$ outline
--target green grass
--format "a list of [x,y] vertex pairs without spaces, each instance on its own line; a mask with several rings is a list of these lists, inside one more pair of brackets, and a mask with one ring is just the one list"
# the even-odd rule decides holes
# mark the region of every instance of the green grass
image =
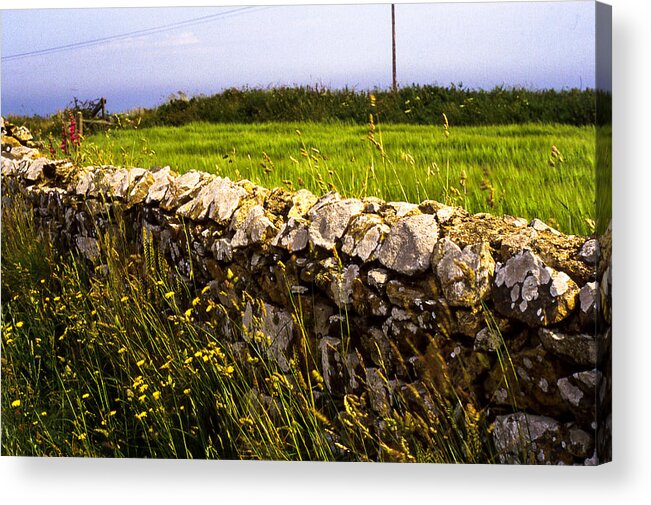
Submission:
[[[389,201],[404,200],[416,203],[428,199],[464,206],[471,212],[486,212],[541,219],[567,233],[588,234],[592,232],[595,218],[595,128],[552,124],[534,124],[499,126],[450,127],[446,138],[442,124],[430,126],[391,124],[371,126],[325,123],[290,123],[226,124],[193,123],[178,127],[156,127],[141,129],[118,129],[105,134],[95,134],[86,139],[88,152],[102,153],[87,161],[118,164],[137,163],[145,167],[169,165],[179,172],[195,169],[223,175],[235,179],[246,178],[266,187],[287,186],[294,189],[305,187],[319,195],[334,189],[346,196],[375,196]],[[560,151],[563,161],[552,157],[552,144]]]

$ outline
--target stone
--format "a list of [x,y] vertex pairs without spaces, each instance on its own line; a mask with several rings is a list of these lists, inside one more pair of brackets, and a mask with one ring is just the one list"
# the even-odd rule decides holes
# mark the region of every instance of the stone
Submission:
[[27,180],[32,182],[36,182],[43,177],[44,167],[51,163],[45,158],[40,157],[32,161],[27,165],[26,169],[23,174],[23,177]]
[[563,460],[559,456],[561,433],[561,425],[554,419],[546,416],[534,415],[521,412],[517,412],[513,414],[502,416],[497,416],[493,425],[492,435],[500,464],[555,464]]
[[9,177],[14,176],[18,174],[18,163],[14,160],[9,159],[3,156],[0,160],[2,165],[1,173],[3,177]]
[[258,310],[254,311],[251,303],[247,302],[242,318],[242,324],[246,330],[245,335],[250,335],[243,338],[251,343],[256,332],[260,332],[269,339],[269,344],[267,348],[267,353],[268,357],[278,364],[279,368],[285,373],[290,370],[289,361],[289,355],[290,345],[293,339],[294,323],[291,314],[285,310],[281,308],[260,300]]
[[365,368],[366,382],[366,389],[370,406],[372,410],[382,417],[388,416],[390,411],[390,397],[388,387],[388,382],[386,378],[378,368]]
[[2,157],[14,160],[29,159],[36,159],[40,156],[40,152],[36,149],[29,148],[22,145],[17,141],[10,137],[8,138],[3,138],[2,147]]
[[340,352],[341,346],[341,339],[330,337],[324,337],[319,341],[318,348],[321,359],[322,375],[324,380],[324,384],[327,390],[332,394],[338,394],[342,392],[343,386],[343,364]]
[[307,247],[309,235],[307,221],[301,218],[295,217],[290,217],[286,223],[282,225],[279,231],[271,243],[273,246],[285,249],[292,253],[301,251]]
[[289,372],[289,354],[290,346],[293,336],[294,323],[291,315],[283,309],[265,304],[266,307],[262,317],[262,323],[261,330],[267,335],[271,337],[271,345],[269,351],[274,360],[278,363],[279,367],[285,372]]
[[34,139],[30,131],[24,126],[20,126],[12,125],[11,130],[11,136],[19,141],[21,144],[26,145]]
[[337,240],[342,237],[352,217],[362,212],[364,207],[361,201],[353,199],[347,199],[345,200],[335,200],[324,205],[316,205],[309,211],[308,215],[311,221],[308,231],[310,244],[330,250],[334,248]]
[[85,197],[90,190],[94,187],[94,180],[95,176],[94,172],[90,171],[86,171],[79,176],[74,189],[74,193],[79,196]]
[[504,215],[503,218],[504,222],[509,225],[519,228],[525,227],[528,226],[528,222],[525,218],[516,217],[508,215]]
[[215,177],[206,184],[202,186],[198,193],[194,198],[178,208],[176,212],[179,216],[198,221],[208,218],[220,224],[226,224],[237,210],[241,200],[247,193],[245,189],[232,183],[229,179],[225,178]]
[[424,214],[405,217],[392,226],[391,230],[378,251],[378,259],[385,267],[405,275],[412,275],[426,271],[429,267],[433,250],[438,238],[438,226],[435,216]]
[[164,199],[169,189],[170,185],[174,179],[174,175],[171,171],[170,167],[167,166],[154,172],[153,173],[154,180],[148,191],[145,201],[146,204],[150,205],[154,203],[157,203]]
[[594,448],[594,436],[583,430],[577,427],[572,427],[569,432],[567,447],[569,452],[576,457],[581,458],[588,458],[593,454]]
[[227,238],[219,238],[214,241],[210,249],[215,259],[219,261],[230,262],[233,257],[233,248],[231,244],[231,240]]
[[83,236],[77,236],[76,239],[76,245],[79,252],[87,259],[93,263],[95,263],[99,260],[100,256],[100,252],[99,243],[95,238]]
[[107,196],[120,199],[125,199],[129,191],[130,178],[129,177],[129,170],[122,168],[117,170],[108,172],[105,175],[103,182]]
[[167,191],[159,204],[163,210],[169,211],[177,208],[194,198],[204,184],[210,180],[210,175],[206,173],[192,170],[174,178]]
[[522,228],[519,232],[507,235],[501,239],[500,250],[501,256],[505,258],[511,257],[524,249],[531,249],[538,236],[538,234],[536,230],[532,228]]
[[[155,180],[153,174],[147,171],[138,176],[134,176],[135,183],[132,186],[127,198],[128,206],[131,207],[144,202],[148,195],[149,189],[153,184]],[[132,172],[136,169],[132,169]]]
[[383,238],[391,230],[388,226],[384,224],[382,218],[373,214],[362,214],[352,220],[348,230],[342,240],[342,252],[352,257],[356,256],[364,262],[375,260],[375,252]]
[[389,311],[389,307],[382,297],[372,291],[360,278],[355,278],[352,283],[352,306],[356,313],[363,316],[371,315],[385,317]]
[[383,288],[386,283],[388,282],[389,278],[388,272],[383,269],[372,269],[367,272],[367,281],[369,285],[379,289]]
[[[266,241],[268,237],[275,236],[278,230],[266,215],[265,210],[262,206],[256,205],[250,209],[244,218],[236,229],[231,241],[231,247],[236,248],[240,248],[255,244],[260,244]],[[235,222],[240,221],[236,219]]]
[[456,321],[456,328],[455,333],[459,333],[473,339],[486,323],[486,317],[482,310],[478,306],[471,309],[459,309],[454,312],[454,314]]
[[557,324],[569,316],[575,307],[579,289],[575,282],[564,272],[559,272],[549,267],[538,257],[530,251],[524,250],[507,260],[505,264],[497,263],[496,267],[492,293],[495,306],[503,315],[517,319],[533,327]]
[[374,214],[378,214],[382,208],[385,204],[385,201],[379,198],[375,197],[364,197],[362,201],[365,205],[364,210],[365,213]]
[[342,308],[352,303],[353,284],[356,279],[359,279],[359,266],[355,265],[351,265],[344,267],[341,272],[337,271],[332,276],[332,280],[328,289],[328,293],[337,306],[337,307]]
[[541,345],[534,348],[527,348],[518,352],[510,351],[511,340],[507,340],[508,360],[497,360],[484,383],[484,389],[487,396],[495,404],[507,407],[517,406],[519,409],[553,416],[569,412],[569,407],[563,399],[557,386],[558,378],[563,376],[565,366]]
[[391,280],[385,285],[385,290],[387,297],[391,303],[397,307],[405,309],[413,309],[422,307],[422,303],[426,298],[426,293],[417,287],[406,284],[398,280]]
[[389,372],[393,371],[395,361],[394,359],[394,352],[389,339],[385,333],[380,329],[376,327],[369,327],[368,330],[361,335],[361,344],[363,349],[370,358],[371,362],[378,367],[382,367]]
[[599,257],[599,242],[594,238],[586,241],[581,248],[579,252],[579,256],[581,260],[587,264],[592,265],[596,265]]
[[401,218],[407,216],[407,215],[420,214],[419,207],[417,204],[410,203],[404,202],[386,202],[385,212],[386,208],[390,208],[393,212],[396,218]]
[[312,206],[317,202],[318,198],[306,189],[301,189],[294,194],[291,199],[292,205],[288,213],[288,218],[304,218]]
[[561,397],[567,402],[574,414],[586,419],[594,419],[594,415],[596,411],[595,397],[602,378],[601,372],[596,369],[586,371],[578,372],[566,377],[558,379],[557,384]]
[[535,218],[529,223],[529,227],[530,227],[539,232],[547,232],[551,233],[555,235],[561,235],[561,233],[557,230],[548,225],[539,219]]
[[447,302],[452,306],[471,307],[476,305],[487,297],[490,293],[492,281],[495,269],[495,262],[491,256],[489,243],[484,242],[466,246],[463,250],[446,238],[437,241],[432,257],[432,267],[436,272],[442,287],[443,293]]
[[597,311],[597,305],[599,298],[599,290],[596,282],[589,282],[580,289],[579,296],[579,305],[581,312],[590,316],[596,315]]
[[498,333],[487,327],[485,327],[475,334],[473,350],[478,351],[482,351],[495,352],[502,347],[502,339]]
[[538,335],[542,344],[547,350],[560,357],[574,364],[581,366],[595,366],[597,361],[598,353],[598,343],[594,335],[586,334],[566,334],[554,329],[544,328],[539,328]]

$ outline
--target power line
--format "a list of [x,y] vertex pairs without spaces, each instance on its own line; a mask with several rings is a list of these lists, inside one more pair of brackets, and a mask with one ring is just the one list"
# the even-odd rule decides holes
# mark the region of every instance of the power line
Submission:
[[196,18],[164,25],[101,38],[54,47],[17,54],[5,56],[0,59],[4,62],[13,61],[20,59],[51,54],[54,53],[90,47],[103,44],[114,41],[161,33],[177,29],[209,22],[220,19],[270,8],[271,6],[265,7],[244,7]]

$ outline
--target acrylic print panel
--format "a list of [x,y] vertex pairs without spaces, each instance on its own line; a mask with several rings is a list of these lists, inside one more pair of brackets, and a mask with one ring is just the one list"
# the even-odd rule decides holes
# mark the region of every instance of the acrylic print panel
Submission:
[[592,465],[611,460],[611,163],[610,6],[592,2],[519,2],[513,3],[332,5],[3,11],[2,98],[2,455]]

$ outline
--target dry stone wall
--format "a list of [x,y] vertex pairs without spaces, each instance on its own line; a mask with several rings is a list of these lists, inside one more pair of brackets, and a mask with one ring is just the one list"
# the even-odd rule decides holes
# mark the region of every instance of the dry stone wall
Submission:
[[[16,194],[27,199],[57,247],[74,249],[91,263],[100,261],[98,235],[110,229],[116,212],[122,214],[134,252],[142,250],[142,240],[154,240],[157,248],[185,281],[227,309],[232,323],[222,330],[235,347],[249,343],[257,331],[269,338],[268,356],[285,372],[295,351],[307,340],[314,353],[328,393],[336,397],[354,393],[363,397],[379,421],[391,411],[396,391],[423,390],[422,385],[447,377],[446,389],[488,411],[498,462],[513,463],[593,464],[610,460],[611,316],[610,230],[600,238],[564,235],[535,219],[476,214],[428,200],[418,204],[382,201],[376,198],[351,199],[332,192],[318,197],[305,190],[265,189],[245,180],[238,182],[196,171],[178,175],[169,168],[75,167],[70,162],[45,159],[31,146],[29,132],[3,123],[2,205],[10,205]],[[428,408],[427,398],[420,398],[421,407]]]

